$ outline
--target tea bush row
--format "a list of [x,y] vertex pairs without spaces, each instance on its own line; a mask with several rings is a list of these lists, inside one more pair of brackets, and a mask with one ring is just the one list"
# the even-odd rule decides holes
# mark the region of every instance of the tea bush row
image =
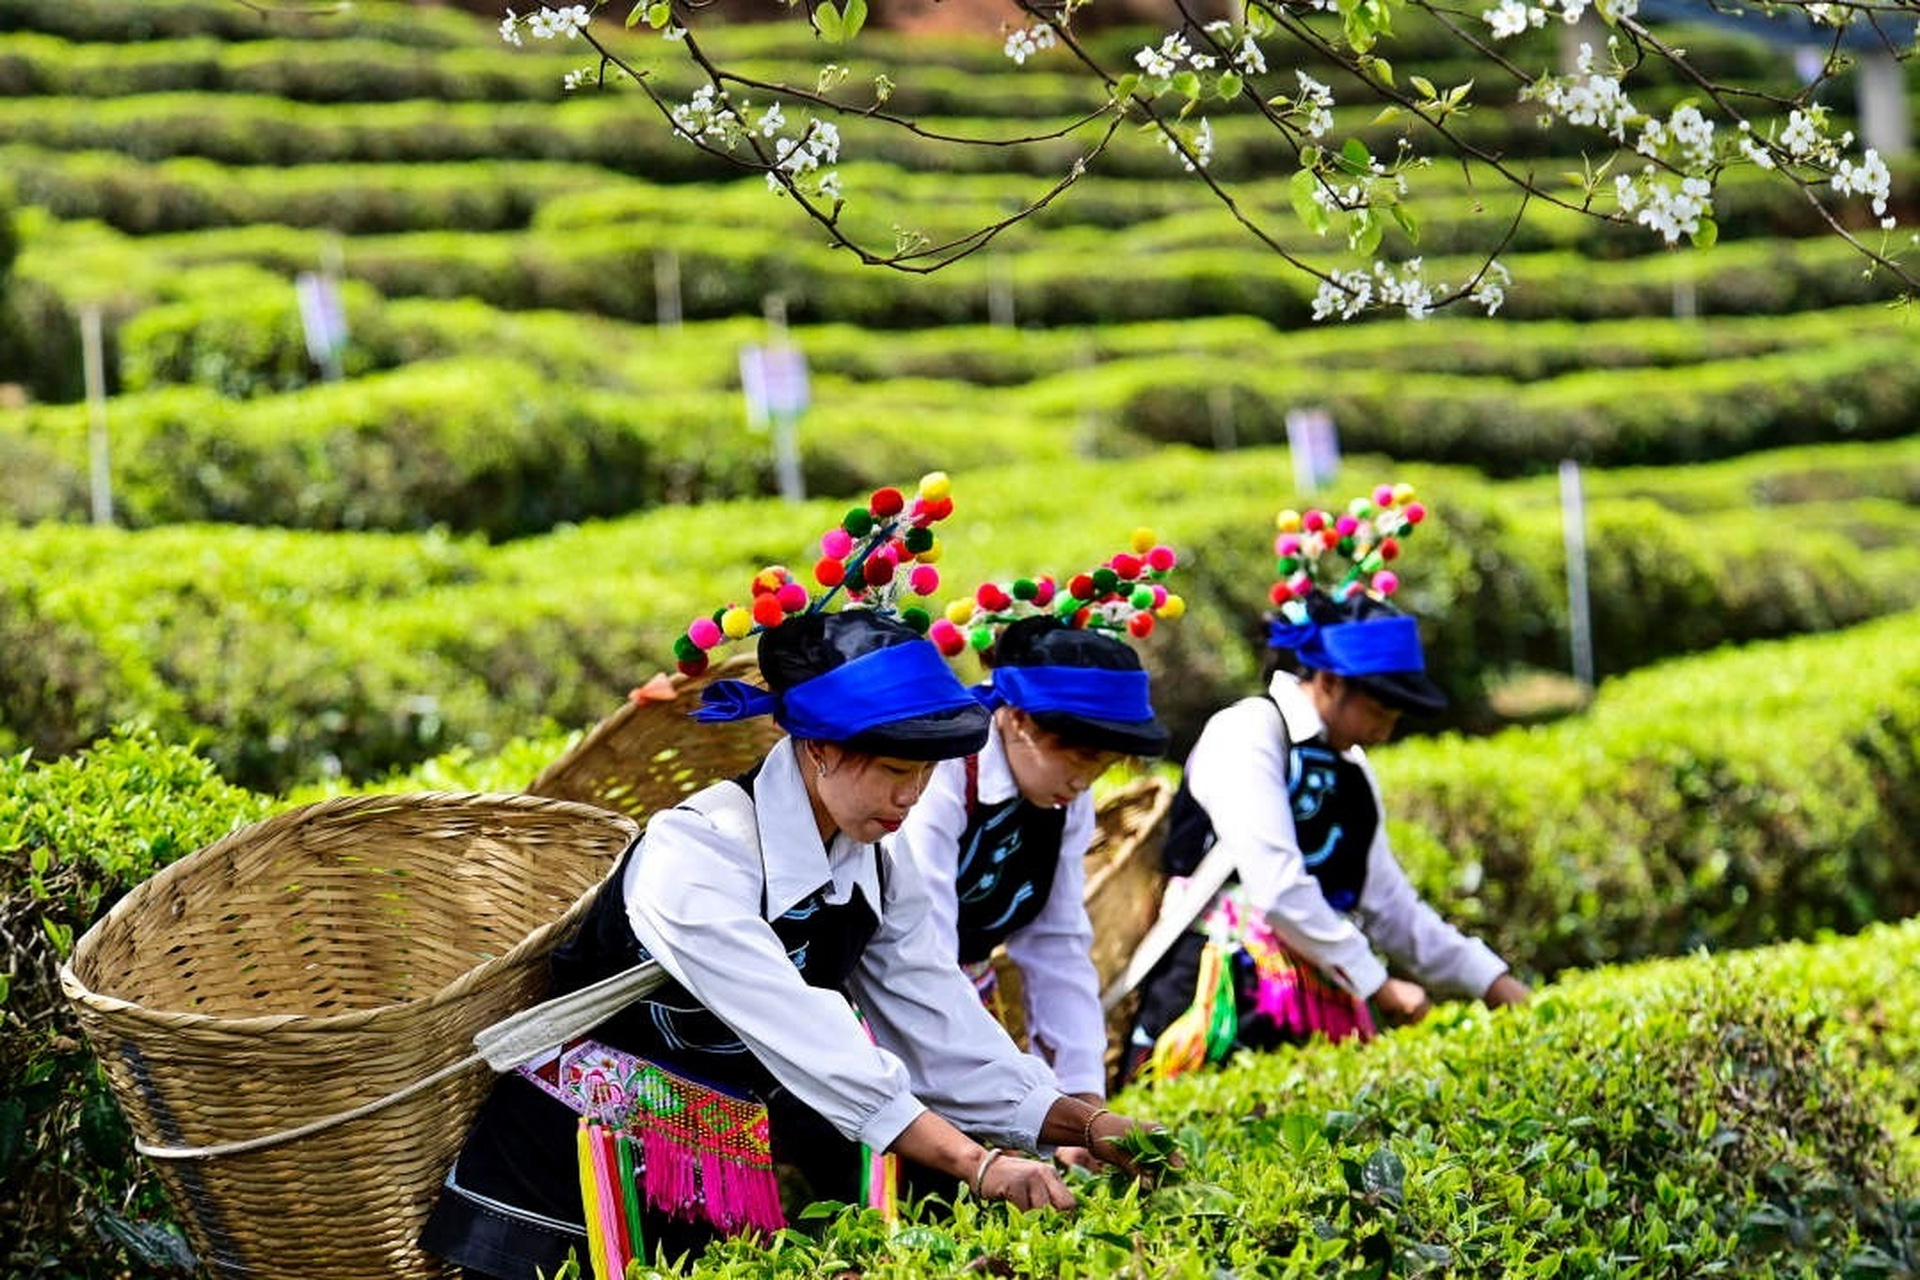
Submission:
[[[462,744],[482,753],[544,721],[589,723],[660,665],[687,619],[741,594],[751,573],[768,563],[809,564],[813,537],[839,517],[839,503],[718,502],[573,527],[494,548],[432,536],[310,533],[176,525],[137,532],[49,524],[9,532],[0,566],[0,641],[12,658],[0,678],[0,724],[43,753],[71,751],[122,719],[142,717],[174,738],[200,734],[227,777],[269,789],[330,770],[365,778]],[[1271,566],[1270,528],[1281,485],[1248,484],[1248,476],[1286,474],[1286,454],[1262,449],[1225,456],[1171,450],[1135,460],[1002,467],[959,474],[960,519],[946,537],[943,601],[985,579],[1097,564],[1142,520],[1182,550],[1188,616],[1155,637],[1146,658],[1164,679],[1161,708],[1184,743],[1206,713],[1252,682]],[[1912,507],[1875,499],[1677,516],[1645,501],[1594,500],[1590,510],[1592,609],[1601,672],[1625,671],[1660,657],[1734,641],[1844,625],[1920,603],[1920,546]],[[1393,469],[1429,486],[1443,512],[1406,563],[1407,605],[1427,618],[1433,666],[1455,699],[1457,723],[1487,723],[1488,689],[1516,664],[1562,667],[1568,644],[1557,514],[1551,505],[1517,505],[1469,474],[1407,464]],[[1352,475],[1386,472],[1382,460],[1352,458]],[[1889,444],[1887,465],[1911,469],[1911,452]]]

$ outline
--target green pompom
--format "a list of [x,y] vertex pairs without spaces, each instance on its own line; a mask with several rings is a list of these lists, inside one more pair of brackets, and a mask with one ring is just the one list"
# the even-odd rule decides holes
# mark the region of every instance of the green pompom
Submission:
[[900,614],[901,621],[915,631],[923,635],[927,633],[931,624],[931,617],[927,610],[917,606],[911,606],[902,610]]
[[1351,556],[1354,549],[1354,540],[1351,536],[1340,538],[1335,546],[1341,555]]
[[842,527],[847,533],[856,538],[862,538],[871,532],[874,526],[873,515],[864,507],[850,508],[842,520]]
[[672,646],[676,659],[689,662],[703,653],[688,635],[683,634],[674,641]]
[[1019,578],[1012,583],[1011,594],[1015,599],[1030,601],[1034,599],[1038,592],[1038,586],[1032,579]]
[[1154,601],[1154,593],[1152,588],[1147,586],[1135,587],[1129,598],[1131,605],[1137,609],[1146,610],[1152,608]]
[[972,629],[968,637],[971,647],[979,652],[991,647],[995,638],[991,627],[981,626]]
[[917,555],[931,549],[935,540],[935,535],[929,527],[914,527],[907,532],[904,539],[907,550],[911,553]]
[[1276,564],[1276,576],[1284,578],[1292,576],[1301,566],[1301,562],[1297,557],[1289,556],[1278,557]]
[[1111,592],[1115,589],[1120,580],[1117,573],[1111,567],[1103,567],[1093,571],[1092,578],[1096,590],[1103,594]]

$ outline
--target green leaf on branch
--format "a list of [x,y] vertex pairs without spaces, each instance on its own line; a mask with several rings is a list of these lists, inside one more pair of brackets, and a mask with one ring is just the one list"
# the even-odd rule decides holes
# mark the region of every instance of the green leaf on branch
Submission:
[[1187,70],[1178,73],[1172,77],[1171,85],[1174,90],[1191,101],[1198,100],[1202,92],[1200,77],[1195,71]]
[[1349,138],[1344,144],[1337,162],[1342,169],[1356,176],[1363,176],[1371,171],[1373,157],[1366,145],[1359,138]]
[[843,40],[852,40],[863,29],[868,16],[867,0],[846,0],[843,9]]
[[1419,231],[1414,217],[1398,202],[1388,205],[1388,211],[1411,243],[1417,245],[1419,241]]
[[1414,74],[1409,77],[1409,84],[1427,101],[1431,101],[1437,98],[1437,92],[1433,83],[1423,75]]
[[841,42],[844,38],[844,24],[840,12],[830,3],[823,3],[816,7],[812,14],[814,24],[821,37],[831,42]]
[[1353,214],[1348,234],[1350,248],[1361,255],[1370,256],[1377,250],[1385,228],[1376,210],[1369,207],[1358,210]]
[[1317,198],[1319,179],[1311,169],[1302,169],[1293,176],[1290,186],[1291,203],[1297,215],[1308,228],[1321,235],[1326,235],[1330,225],[1329,213]]
[[668,0],[655,0],[645,5],[644,13],[648,25],[655,30],[661,30],[668,26],[672,17],[672,8]]
[[1718,233],[1717,223],[1713,219],[1702,217],[1699,221],[1697,229],[1692,233],[1692,241],[1697,249],[1707,249],[1712,247],[1717,243]]

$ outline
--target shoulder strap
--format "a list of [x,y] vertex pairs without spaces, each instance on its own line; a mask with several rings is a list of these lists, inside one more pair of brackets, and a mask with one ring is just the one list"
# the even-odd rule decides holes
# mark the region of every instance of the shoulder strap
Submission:
[[964,758],[965,780],[965,813],[967,821],[970,825],[978,808],[978,788],[979,760],[978,753],[968,755]]

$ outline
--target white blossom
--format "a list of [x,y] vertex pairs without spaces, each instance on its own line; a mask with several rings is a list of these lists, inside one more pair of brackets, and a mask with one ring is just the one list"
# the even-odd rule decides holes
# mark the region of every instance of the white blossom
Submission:
[[1689,176],[1682,179],[1677,188],[1650,165],[1638,176],[1622,174],[1615,178],[1616,198],[1623,213],[1631,214],[1635,222],[1659,233],[1667,244],[1675,243],[1683,235],[1692,235],[1699,230],[1700,220],[1711,211],[1711,186],[1704,178]]
[[1470,301],[1484,308],[1486,314],[1490,317],[1497,313],[1505,300],[1506,288],[1511,282],[1511,274],[1503,264],[1494,260],[1489,262],[1480,279],[1468,296]]
[[1750,133],[1743,133],[1738,142],[1738,148],[1743,156],[1761,169],[1771,169],[1776,166],[1771,154],[1765,146],[1752,137]]
[[779,103],[775,102],[769,106],[756,123],[756,127],[763,137],[774,137],[785,125],[784,113]]
[[1008,35],[1004,47],[1005,55],[1018,65],[1023,65],[1027,58],[1045,50],[1055,47],[1057,40],[1056,32],[1049,24],[1036,22],[1031,28],[1017,29]]
[[1841,194],[1854,194],[1870,196],[1873,213],[1883,220],[1883,225],[1890,225],[1887,215],[1888,200],[1890,189],[1890,171],[1875,149],[1867,148],[1858,166],[1843,157],[1836,167],[1831,181],[1834,190]]
[[1657,157],[1670,147],[1679,152],[1678,159],[1683,168],[1704,169],[1714,161],[1714,124],[1695,107],[1688,105],[1677,108],[1667,123],[1655,118],[1647,120],[1635,149],[1642,154]]
[[1250,32],[1242,40],[1234,55],[1234,63],[1241,72],[1248,75],[1260,75],[1265,73],[1268,68],[1264,54]]
[[1295,69],[1301,90],[1295,109],[1304,111],[1306,116],[1304,127],[1309,136],[1316,138],[1324,136],[1333,126],[1332,108],[1334,100],[1330,87],[1319,82],[1304,72]]
[[1361,270],[1333,272],[1331,278],[1322,280],[1317,290],[1312,309],[1312,319],[1319,320],[1332,316],[1348,319],[1373,305],[1376,299],[1381,305],[1402,307],[1412,319],[1425,319],[1431,315],[1438,288],[1422,280],[1423,259],[1415,258],[1407,261],[1397,271],[1388,263],[1374,262],[1371,273]]
[[1135,61],[1149,77],[1164,78],[1172,76],[1181,63],[1192,59],[1192,50],[1185,38],[1177,33],[1167,35],[1158,48],[1144,47],[1135,54]]
[[573,38],[589,24],[591,15],[586,4],[576,4],[556,9],[544,6],[527,20],[529,29],[537,39]]
[[1575,75],[1546,78],[1522,91],[1522,99],[1532,98],[1540,101],[1550,114],[1563,117],[1569,124],[1600,127],[1617,140],[1624,141],[1627,124],[1640,114],[1627,97],[1618,77],[1592,71],[1593,55],[1592,46],[1582,43]]
[[499,26],[499,33],[502,40],[507,43],[516,47],[521,46],[522,41],[519,29],[519,19],[511,8],[508,8]]
[[1163,134],[1163,141],[1170,153],[1179,158],[1185,171],[1191,172],[1197,168],[1204,168],[1210,163],[1214,148],[1214,139],[1209,119],[1201,117],[1191,137],[1185,140],[1186,154],[1182,153],[1173,136]]

